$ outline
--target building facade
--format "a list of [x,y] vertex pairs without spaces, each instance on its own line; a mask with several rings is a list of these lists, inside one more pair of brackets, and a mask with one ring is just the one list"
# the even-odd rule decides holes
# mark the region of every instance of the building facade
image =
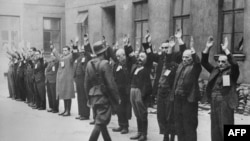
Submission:
[[[59,50],[72,39],[79,37],[81,44],[83,35],[87,33],[90,39],[90,43],[100,40],[105,36],[107,43],[111,45],[117,42],[122,47],[122,40],[125,35],[129,36],[132,44],[135,50],[140,49],[142,40],[148,29],[152,37],[153,46],[156,51],[163,42],[173,35],[177,28],[182,28],[184,41],[188,44],[191,34],[194,38],[195,48],[199,54],[203,50],[208,36],[212,35],[215,41],[215,45],[210,54],[210,58],[215,64],[214,55],[221,53],[220,45],[223,41],[223,37],[227,36],[230,43],[230,48],[236,57],[240,66],[241,76],[240,74],[239,83],[243,83],[250,84],[250,69],[250,52],[248,45],[250,40],[243,40],[250,38],[250,28],[248,28],[250,20],[250,1],[246,0],[0,0],[0,45],[9,44],[16,47],[20,41],[30,41],[30,45],[42,49],[47,53],[49,50],[49,45],[52,41]],[[4,63],[1,72],[7,71],[7,64],[8,60],[4,54],[4,49],[0,49],[0,58]],[[208,73],[204,70],[200,77],[205,79],[208,77]]]
[[[207,38],[211,35],[214,37],[215,45],[210,54],[211,61],[215,63],[213,55],[221,53],[220,43],[221,44],[225,35],[229,40],[229,45],[230,49],[239,62],[241,74],[239,79],[239,83],[250,83],[250,70],[250,57],[249,59],[250,51],[248,45],[249,40],[242,40],[250,38],[250,28],[248,28],[250,20],[250,1],[246,0],[83,0],[66,0],[65,5],[66,31],[66,40],[72,39],[76,36],[82,37],[85,33],[89,34],[90,41],[91,43],[102,39],[102,35],[106,37],[107,42],[111,45],[117,42],[122,46],[122,38],[127,34],[130,38],[133,46],[136,49],[140,48],[140,45],[148,29],[152,37],[152,43],[156,50],[161,44],[165,40],[172,36],[177,28],[181,28],[183,31],[183,39],[188,44],[191,34],[194,38],[195,48],[199,54],[204,49]],[[208,73],[204,70],[200,77],[205,79],[208,77]]]
[[[49,51],[49,43],[53,42],[57,48],[58,48],[65,44],[65,4],[64,0],[0,0],[0,44],[2,48],[0,50],[1,67],[0,71],[2,75],[8,68],[8,59],[5,55],[6,50],[4,48],[5,43],[14,47],[18,47],[18,44],[23,41],[25,42],[29,42],[31,47],[32,46],[45,51]],[[3,77],[3,75],[0,76]]]

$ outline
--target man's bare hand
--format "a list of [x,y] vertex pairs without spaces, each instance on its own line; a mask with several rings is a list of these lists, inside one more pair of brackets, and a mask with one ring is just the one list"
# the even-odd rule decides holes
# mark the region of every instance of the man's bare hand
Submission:
[[228,49],[228,41],[227,37],[225,37],[224,42],[225,43],[221,44],[222,50],[224,51]]
[[175,34],[176,39],[177,38],[181,38],[182,36],[182,30],[181,29],[177,29],[176,33]]
[[210,49],[214,44],[214,41],[212,36],[209,36],[209,37],[206,44],[206,48]]

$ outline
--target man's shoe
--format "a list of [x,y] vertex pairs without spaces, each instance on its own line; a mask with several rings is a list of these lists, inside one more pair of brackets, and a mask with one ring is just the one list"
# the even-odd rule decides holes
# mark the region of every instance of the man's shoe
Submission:
[[95,121],[93,121],[88,124],[93,125],[95,124]]
[[17,101],[22,101],[22,100],[18,98],[19,99],[14,99]]
[[122,127],[120,127],[112,129],[113,132],[121,132],[122,131]]
[[62,115],[66,113],[66,111],[63,112],[57,115],[63,116]]
[[33,107],[31,108],[33,109],[38,109],[40,107],[35,106]]
[[131,140],[135,140],[139,139],[142,135],[139,133],[138,133],[134,136],[130,137]]
[[146,135],[141,135],[139,139],[137,140],[140,141],[146,141],[147,139]]
[[54,110],[50,109],[48,110],[46,111],[48,112],[52,112]]
[[127,134],[129,132],[128,129],[129,128],[124,128],[121,130],[121,134]]
[[45,110],[46,108],[41,107],[39,108],[37,109],[39,110]]
[[80,120],[89,120],[89,118],[87,117],[81,117]]
[[58,111],[54,110],[53,109],[52,113],[58,113]]
[[62,116],[66,117],[64,116],[70,116],[70,113],[67,112],[62,115]]
[[81,116],[79,116],[74,119],[76,119],[80,120],[81,118]]

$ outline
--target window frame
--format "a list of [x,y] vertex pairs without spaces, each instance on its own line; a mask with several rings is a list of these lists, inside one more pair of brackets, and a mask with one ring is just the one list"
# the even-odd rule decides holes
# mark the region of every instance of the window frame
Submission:
[[[244,14],[245,7],[241,8],[235,8],[236,6],[236,0],[232,0],[232,8],[230,9],[225,10],[223,9],[224,4],[224,0],[222,0],[220,4],[219,5],[219,19],[222,19],[220,20],[219,21],[219,38],[218,47],[219,45],[218,52],[220,52],[221,54],[222,50],[220,47],[220,44],[223,43],[224,38],[222,37],[226,34],[230,34],[231,38],[230,46],[230,50],[232,53],[233,54],[243,54],[243,52],[239,50],[238,51],[236,50],[237,46],[235,46],[235,34],[241,33],[244,41]],[[236,32],[235,29],[235,25],[236,23],[235,18],[237,14],[238,13],[243,13],[243,31],[241,32]],[[231,33],[226,33],[224,30],[225,24],[224,26],[225,15],[232,15],[232,27],[230,27],[231,29],[230,28]]]
[[[59,47],[58,45],[59,48],[58,49],[61,47],[62,41],[62,33],[61,35],[62,31],[62,25],[61,25],[62,23],[61,18],[49,17],[44,17],[43,20],[43,48],[45,53],[50,53],[51,51],[52,50],[48,51],[50,50],[46,50],[45,43],[46,43],[50,44],[52,41],[52,34],[56,32],[58,32],[59,36],[60,36],[59,38],[59,42],[53,42],[53,44],[58,43]],[[58,24],[59,28],[57,29],[45,29],[44,25],[45,21],[44,23],[45,20],[50,20],[50,22],[53,20],[57,20],[58,23],[59,21],[59,26]],[[49,43],[48,41],[45,41],[44,34],[46,32],[50,33],[50,39]]]
[[[137,1],[139,2],[134,2],[134,13],[133,11],[134,15],[134,50],[137,50],[137,46],[136,43],[139,38],[140,40],[139,47],[139,51],[143,50],[142,49],[143,37],[144,39],[143,35],[145,28],[144,30],[143,24],[146,23],[148,24],[147,30],[149,30],[149,14],[148,5],[148,1]],[[147,11],[146,15],[147,14],[146,18],[142,16],[143,14],[142,15],[143,11],[143,8],[142,10],[144,3],[147,7]],[[136,6],[139,5],[141,6],[140,13],[140,18],[137,18],[136,15],[137,14],[136,11],[137,13]],[[137,34],[137,24],[140,24],[141,26],[140,33],[141,37],[138,37]]]
[[[181,10],[179,15],[177,14],[176,16],[174,12],[177,10],[174,8],[178,7],[176,5],[176,0],[172,0],[172,21],[173,27],[172,25],[172,30],[169,31],[172,31],[172,35],[174,35],[177,29],[176,26],[176,20],[181,20],[181,27],[178,27],[182,29],[182,39],[184,40],[183,36],[184,37],[188,37],[188,42],[190,39],[191,34],[190,33],[184,34],[183,33],[183,28],[184,30],[183,26],[184,20],[186,19],[190,20],[188,21],[191,22],[191,17],[190,13],[191,7],[191,0],[189,1],[190,3],[189,10],[188,14],[184,13],[184,0],[181,0],[181,4],[180,9],[181,7],[180,11]],[[191,25],[191,24],[190,22],[189,25],[189,29]],[[189,45],[188,43],[185,44]],[[189,32],[191,32],[190,30]]]

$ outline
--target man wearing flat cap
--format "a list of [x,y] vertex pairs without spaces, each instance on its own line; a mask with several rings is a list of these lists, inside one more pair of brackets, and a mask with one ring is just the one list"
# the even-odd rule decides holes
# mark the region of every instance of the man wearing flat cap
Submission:
[[84,87],[88,96],[88,102],[89,106],[93,109],[95,124],[95,126],[93,130],[89,139],[89,141],[97,141],[100,133],[101,132],[103,137],[105,141],[111,141],[111,138],[108,132],[107,127],[107,126],[110,121],[111,117],[111,113],[116,110],[113,108],[117,107],[120,102],[120,98],[118,92],[117,86],[114,80],[114,77],[112,73],[112,69],[107,60],[105,60],[107,53],[107,48],[103,43],[102,41],[97,41],[93,46],[93,50],[97,57],[87,63]]

